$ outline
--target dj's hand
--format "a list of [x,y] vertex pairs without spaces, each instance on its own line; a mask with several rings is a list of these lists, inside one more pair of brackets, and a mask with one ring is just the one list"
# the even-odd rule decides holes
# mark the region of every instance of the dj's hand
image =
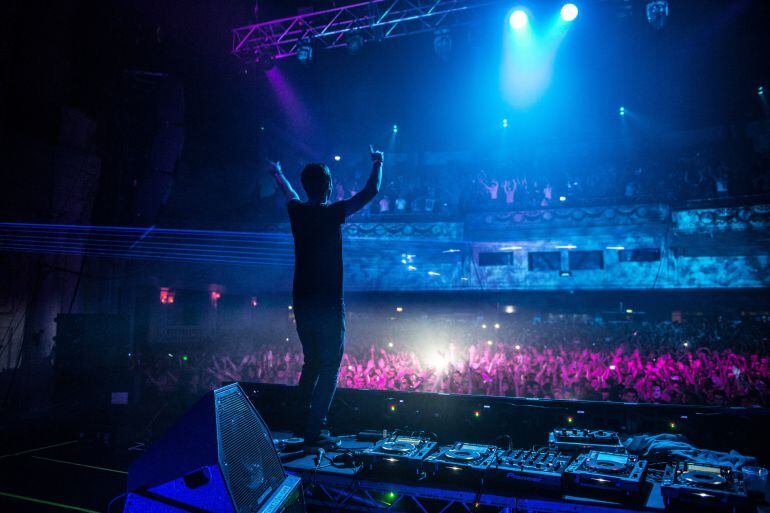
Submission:
[[382,151],[375,151],[372,145],[370,145],[370,152],[371,158],[373,163],[382,163],[384,158],[384,155]]
[[274,174],[282,174],[282,167],[280,161],[275,161],[275,162],[267,160],[270,165],[270,172]]

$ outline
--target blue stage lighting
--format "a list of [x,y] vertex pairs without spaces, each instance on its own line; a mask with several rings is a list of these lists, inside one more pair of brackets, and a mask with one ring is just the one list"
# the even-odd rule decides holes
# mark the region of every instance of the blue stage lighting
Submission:
[[619,115],[621,116],[625,116],[626,112],[625,108],[622,105],[619,109]]
[[509,22],[513,29],[518,30],[523,28],[527,25],[528,21],[528,16],[525,10],[517,9],[510,15]]
[[508,122],[507,118],[504,118],[502,121],[502,127],[504,128],[508,128]]
[[765,90],[763,86],[759,86],[761,87],[758,87],[758,95],[763,96],[764,96]]
[[312,61],[313,57],[313,48],[310,43],[307,39],[303,39],[298,45],[296,51],[297,59],[303,64],[308,64]]
[[394,134],[398,133],[398,126],[399,125],[395,124],[393,126],[393,132]]
[[577,6],[573,3],[567,3],[562,7],[561,12],[561,17],[564,21],[569,22],[573,21],[578,15],[578,10]]

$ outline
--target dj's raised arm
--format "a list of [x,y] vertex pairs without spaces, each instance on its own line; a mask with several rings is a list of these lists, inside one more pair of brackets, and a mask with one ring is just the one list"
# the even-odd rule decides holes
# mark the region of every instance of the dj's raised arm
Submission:
[[349,216],[360,210],[376,196],[380,189],[382,178],[383,152],[377,151],[370,145],[370,152],[372,163],[372,168],[368,179],[363,189],[347,200],[343,200],[345,216]]
[[288,180],[283,173],[280,161],[272,162],[273,161],[268,161],[270,165],[270,169],[278,187],[284,195],[287,202],[294,200],[299,200],[299,196],[293,188]]

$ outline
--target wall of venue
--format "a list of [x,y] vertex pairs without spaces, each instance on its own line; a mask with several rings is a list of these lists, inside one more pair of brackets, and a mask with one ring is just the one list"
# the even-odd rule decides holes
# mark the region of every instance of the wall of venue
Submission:
[[[585,290],[736,288],[759,288],[770,284],[768,245],[770,225],[770,205],[674,210],[662,203],[620,206],[571,208],[469,214],[458,222],[370,222],[366,218],[352,219],[343,228],[346,290],[350,292],[384,291]],[[238,290],[260,292],[290,291],[292,276],[291,257],[287,255],[285,265],[256,266],[218,266],[214,271],[202,266],[151,264],[149,274],[157,274],[166,283],[177,283],[179,287],[204,288],[211,283],[231,284]],[[290,244],[290,228],[285,222],[254,226],[254,232],[275,234],[277,244]]]

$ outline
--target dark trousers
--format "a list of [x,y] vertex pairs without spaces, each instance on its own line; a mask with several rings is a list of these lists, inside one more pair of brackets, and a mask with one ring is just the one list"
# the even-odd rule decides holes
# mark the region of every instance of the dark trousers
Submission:
[[304,436],[308,441],[318,438],[327,416],[336,388],[340,364],[344,350],[345,322],[345,305],[341,300],[299,300],[295,298],[294,309],[297,331],[303,348],[304,362],[299,383],[300,399],[305,412]]

